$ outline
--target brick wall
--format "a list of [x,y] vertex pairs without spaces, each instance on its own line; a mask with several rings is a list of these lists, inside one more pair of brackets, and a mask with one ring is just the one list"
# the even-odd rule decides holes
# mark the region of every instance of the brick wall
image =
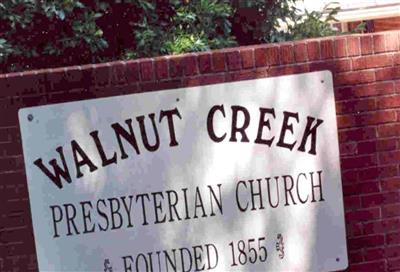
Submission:
[[34,242],[17,112],[20,107],[32,106],[164,89],[226,82],[323,70],[332,70],[334,81],[339,135],[349,257],[350,263],[349,271],[400,271],[400,53],[399,49],[400,32],[388,32],[368,35],[344,36],[268,45],[249,46],[203,53],[91,65],[0,75],[0,271],[18,271],[37,270]]

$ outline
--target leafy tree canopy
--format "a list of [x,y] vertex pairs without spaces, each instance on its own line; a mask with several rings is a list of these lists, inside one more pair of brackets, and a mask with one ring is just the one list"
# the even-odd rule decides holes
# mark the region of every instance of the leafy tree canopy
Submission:
[[[6,72],[108,61],[120,59],[125,59],[191,52],[242,45],[281,41],[337,34],[330,26],[338,9],[327,8],[323,11],[327,16],[323,16],[322,12],[308,12],[301,16],[294,6],[295,0],[122,0],[2,0],[0,4],[0,72]],[[282,24],[287,26],[285,30],[281,29]]]

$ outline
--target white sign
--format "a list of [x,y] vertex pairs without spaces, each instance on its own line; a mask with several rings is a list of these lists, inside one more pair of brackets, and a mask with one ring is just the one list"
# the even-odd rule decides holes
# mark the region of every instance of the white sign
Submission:
[[344,269],[348,265],[346,242],[335,108],[331,74],[327,71],[304,74],[113,97],[21,109],[19,115],[39,269],[43,271],[198,271],[205,270],[230,271],[327,271]]

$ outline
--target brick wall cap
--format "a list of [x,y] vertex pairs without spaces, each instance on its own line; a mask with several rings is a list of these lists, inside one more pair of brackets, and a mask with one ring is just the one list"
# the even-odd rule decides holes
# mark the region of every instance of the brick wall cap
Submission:
[[200,52],[194,52],[182,54],[172,55],[167,55],[159,56],[152,58],[145,58],[130,60],[119,60],[110,62],[91,64],[87,64],[71,66],[52,68],[33,70],[21,72],[12,73],[0,74],[0,79],[4,78],[8,78],[18,76],[22,76],[34,73],[48,73],[56,71],[60,71],[60,69],[73,70],[78,69],[79,66],[81,70],[84,69],[94,69],[106,66],[111,66],[117,63],[123,63],[128,64],[133,62],[136,63],[140,63],[148,61],[157,61],[161,59],[180,58],[191,56],[198,56],[203,54],[224,53],[235,51],[248,50],[254,50],[260,48],[280,47],[286,45],[292,45],[301,44],[318,41],[331,40],[340,40],[345,39],[349,37],[364,37],[371,36],[369,37],[377,36],[395,34],[400,34],[400,30],[392,30],[390,31],[385,31],[372,33],[362,34],[349,34],[315,38],[277,43],[271,43],[251,45],[241,46],[229,48],[225,48]]

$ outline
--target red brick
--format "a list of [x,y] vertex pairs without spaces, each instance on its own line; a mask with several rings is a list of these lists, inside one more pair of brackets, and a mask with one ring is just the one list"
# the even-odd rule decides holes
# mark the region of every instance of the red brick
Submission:
[[[386,205],[382,207],[382,216],[386,218],[389,217],[391,217],[400,216],[400,203],[395,203],[397,204]],[[400,180],[397,179],[397,184],[400,184]],[[399,187],[400,189],[400,186],[398,186]]]
[[390,122],[395,122],[397,117],[394,111],[377,111],[375,112],[369,112],[364,114],[360,114],[356,119],[356,123],[357,125],[361,125],[366,124],[366,125],[373,124],[378,124]]
[[255,63],[256,67],[260,67],[267,66],[267,52],[265,47],[261,47],[263,48],[256,48],[254,52],[255,58]]
[[[96,88],[97,89],[82,90],[83,96],[81,97],[89,97],[91,96],[95,98],[107,97],[112,96],[126,94],[131,92],[137,92],[138,90],[137,83],[133,83],[135,84],[127,85],[114,85]],[[72,93],[74,93],[74,97],[80,97],[75,92]]]
[[398,35],[400,35],[396,32],[392,32],[394,33],[386,33],[385,35],[385,39],[386,51],[398,51],[399,49],[399,39]]
[[224,71],[226,70],[225,57],[225,53],[223,52],[214,52],[212,53],[212,57],[213,69],[211,69],[215,72],[219,72]]
[[13,156],[22,155],[22,144],[19,142],[11,142],[7,143],[0,143],[0,157],[8,157]]
[[[36,271],[38,270],[36,256],[35,254],[26,254],[24,255],[15,256],[8,258],[6,257],[4,262],[6,266],[15,268],[16,269],[22,271]],[[27,248],[33,248],[34,250],[34,244],[33,242],[31,247],[27,245]],[[29,251],[32,252],[34,251]]]
[[384,235],[378,234],[380,235],[373,235],[360,237],[348,239],[348,246],[349,250],[352,250],[364,248],[365,249],[384,245]]
[[373,41],[372,36],[366,35],[360,37],[361,49],[361,54],[363,55],[372,54],[373,52]]
[[385,52],[386,51],[385,46],[385,38],[383,34],[376,34],[373,36],[374,48],[374,52],[377,53]]
[[144,82],[140,83],[139,87],[142,92],[154,91],[159,90],[172,89],[182,87],[182,80],[180,79],[168,79],[170,80],[165,80],[154,82],[155,81]]
[[368,154],[375,153],[377,149],[375,141],[367,141],[369,142],[364,142],[358,143],[357,148],[357,153],[360,154]]
[[363,233],[363,227],[362,222],[347,222],[346,227],[346,236],[349,237],[354,237],[361,236]]
[[376,167],[372,167],[360,170],[361,171],[357,171],[357,180],[364,181],[369,180],[373,180],[379,177],[379,168],[375,166]]
[[391,150],[396,149],[397,143],[398,142],[394,139],[390,139],[386,140],[369,141],[365,142],[359,142],[357,146],[357,154],[365,154],[374,153],[377,151]]
[[291,44],[280,45],[280,55],[281,63],[284,64],[290,64],[294,62],[294,58],[293,45]]
[[321,50],[321,59],[329,59],[333,58],[334,54],[334,47],[333,40],[322,40],[320,44]]
[[[66,83],[68,83],[66,87],[69,89],[82,88],[83,85],[89,85],[93,84],[92,80],[93,76],[92,71],[91,69],[87,69],[83,70],[78,66],[73,66],[71,67],[66,67],[65,70],[64,78]],[[84,72],[88,72],[89,76],[88,75],[85,79]]]
[[4,158],[0,158],[0,173],[2,172],[19,170],[23,169],[24,164],[23,163],[23,159],[21,155],[20,156],[8,157]]
[[155,67],[156,79],[164,79],[168,78],[168,59],[166,58],[160,58],[156,60],[154,64],[155,64]]
[[387,265],[388,272],[389,271],[400,271],[400,258],[395,258],[397,259],[392,259],[388,260]]
[[398,149],[398,144],[396,139],[379,139],[376,144],[378,152],[379,151],[387,151],[394,150]]
[[395,92],[393,82],[377,82],[379,83],[366,84],[368,85],[351,86],[339,88],[338,87],[335,91],[335,96],[337,100],[343,100],[351,98],[373,96],[387,94],[391,94]]
[[[389,178],[384,180],[382,180],[381,188],[382,186],[382,191],[393,191],[400,190],[400,179],[397,177],[391,177],[393,178]],[[400,210],[399,211],[400,213]]]
[[381,164],[386,164],[395,163],[400,161],[400,151],[387,151],[380,154],[379,155],[379,160]]
[[358,180],[363,181],[369,180],[373,180],[379,178],[389,177],[396,176],[397,174],[397,166],[395,165],[388,165],[390,166],[385,166],[373,167],[366,169],[360,170],[358,173]]
[[33,238],[31,233],[27,228],[26,226],[23,227],[13,228],[0,231],[0,241],[5,244],[13,242],[20,241],[28,240]]
[[376,128],[374,127],[363,127],[361,128],[353,128],[345,130],[339,130],[339,142],[356,141],[374,139],[376,138]]
[[293,65],[283,66],[271,67],[268,71],[268,76],[275,76],[288,75],[300,73],[304,73],[309,71],[309,67],[308,64],[300,64],[298,65]]
[[[6,244],[0,245],[0,252],[4,252],[4,259],[5,261],[3,265],[6,267],[8,266],[14,269],[9,271],[39,271],[38,270],[37,266],[32,266],[34,265],[28,263],[27,257],[27,255],[35,251],[35,246],[33,242],[30,244],[20,241],[18,241],[11,244]],[[3,268],[1,262],[0,263],[0,268]],[[7,258],[10,260],[7,265]],[[1,270],[3,271],[7,271],[9,270]],[[3,253],[2,256],[3,258]]]
[[[11,79],[3,77],[0,77],[0,91],[1,89],[0,97],[6,97],[11,96],[15,94],[14,88],[12,88],[9,82]],[[50,83],[53,83],[53,77],[58,76],[54,81],[55,83],[59,82],[60,79],[57,78],[62,78],[62,76],[64,73],[64,71],[63,71],[59,73],[51,73],[49,78],[48,76]],[[14,79],[17,83],[18,81]],[[60,76],[57,75],[61,74],[60,75]],[[4,76],[2,75],[0,75],[0,76]]]
[[20,169],[18,172],[15,168],[14,171],[15,172],[8,172],[0,173],[1,186],[2,185],[12,185],[16,186],[20,184],[26,184],[26,178],[25,174],[24,169]]
[[226,53],[227,61],[227,65],[229,70],[240,70],[241,68],[241,57],[239,51],[235,50],[236,51],[229,51]]
[[372,166],[377,165],[377,160],[375,155],[365,155],[361,156],[351,157],[341,159],[341,163],[342,169],[352,169],[364,167],[368,167]]
[[379,182],[375,181],[371,182],[366,182],[348,185],[344,186],[343,189],[343,194],[346,196],[357,195],[361,194],[376,193],[380,191],[380,186]]
[[197,59],[195,55],[192,54],[184,56],[181,60],[183,72],[183,74],[186,76],[190,76],[197,75],[198,73],[197,64],[196,59]]
[[350,184],[354,183],[358,181],[358,170],[354,169],[350,170],[346,170],[344,169],[340,172],[342,172],[342,180],[343,184]]
[[360,114],[347,115],[339,116],[337,117],[338,123],[338,127],[341,128],[345,128],[366,125],[373,125],[387,123],[394,122],[398,119],[397,118],[396,112],[390,111],[375,111],[371,112],[368,112]]
[[341,143],[339,147],[341,157],[342,156],[346,156],[355,154],[357,145],[356,143]]
[[209,73],[212,71],[211,59],[211,54],[207,53],[201,53],[203,54],[199,54],[198,57],[199,69],[200,73],[204,74],[205,73]]
[[169,59],[169,72],[170,78],[175,78],[184,76],[183,75],[183,71],[184,67],[183,60],[184,57],[182,56],[174,56]]
[[136,82],[139,80],[139,66],[137,61],[127,61],[126,64],[126,69],[128,84]]
[[399,244],[400,242],[400,232],[395,232],[397,233],[390,233],[386,235],[386,239],[388,244],[390,245],[391,244]]
[[344,199],[344,207],[346,211],[353,210],[361,208],[361,201],[359,196],[355,195],[353,196],[345,196]]
[[321,58],[320,49],[320,43],[317,41],[311,41],[307,43],[307,47],[308,59],[311,61],[315,60],[319,60]]
[[[106,95],[103,91],[97,91],[103,89],[108,89],[111,87],[109,86],[107,87],[103,87],[95,89],[91,88],[92,89],[85,89],[83,88],[74,90],[69,92],[53,93],[46,97],[46,103],[59,103],[75,101],[86,99],[91,99],[99,97]],[[33,101],[28,101],[23,103],[32,103],[36,105],[38,105],[38,101],[37,101],[31,100]],[[119,88],[121,88],[117,86],[113,86],[114,91],[115,90]]]
[[[42,105],[47,103],[50,101],[47,101],[47,97],[43,95],[34,95],[32,96],[23,96],[20,101],[24,107],[28,107]],[[9,117],[7,119],[13,118],[13,116]],[[73,100],[72,97],[70,98],[71,102]],[[82,96],[81,99],[82,99],[86,98]],[[77,98],[76,100],[78,100]]]
[[377,104],[379,109],[383,109],[396,108],[400,107],[400,94],[395,95],[382,97],[379,97],[377,100]]
[[334,41],[334,54],[336,58],[346,57],[347,55],[347,48],[346,39],[344,38],[336,38]]
[[279,47],[277,46],[270,46],[266,48],[266,59],[267,65],[276,65],[280,64],[279,55]]
[[17,76],[3,79],[6,86],[2,86],[2,95],[9,96],[30,94],[35,95],[43,93],[51,88],[49,83],[47,74],[43,72],[29,71]]
[[236,71],[225,75],[225,78],[227,82],[233,81],[244,80],[255,79],[257,75],[255,71],[253,70],[242,70],[240,71]]
[[375,75],[374,71],[357,71],[355,72],[350,72],[337,74],[335,78],[335,83],[337,86],[342,85],[352,85],[356,84],[369,83],[375,81]]
[[[10,201],[14,199],[28,199],[28,190],[26,184],[17,184],[15,185],[9,186],[5,186],[5,188],[3,190],[3,194],[6,195],[6,199],[5,197],[4,200],[8,199],[8,201]],[[12,227],[16,226],[15,224],[14,226],[10,226]]]
[[296,42],[294,46],[294,50],[295,60],[297,62],[303,62],[307,61],[308,57],[307,56],[307,48],[306,43],[302,42]]
[[258,78],[264,78],[268,77],[268,73],[269,67],[262,67],[258,68],[254,69],[254,71],[257,79]]
[[140,75],[141,81],[149,81],[153,80],[154,76],[153,61],[151,60],[144,60],[139,62],[140,70]]
[[351,263],[351,264],[360,263],[364,260],[363,258],[363,254],[361,250],[356,250],[358,251],[352,251],[348,252],[349,259]]
[[366,262],[358,264],[354,264],[350,263],[348,270],[348,271],[355,272],[377,271],[385,271],[385,261],[383,260],[377,260],[379,261],[367,262]]
[[[0,127],[6,127],[13,126],[18,123],[18,114],[17,116],[18,107],[14,106],[9,107],[5,108],[0,108],[0,115],[1,117],[5,116],[8,118],[0,118]],[[37,95],[35,96],[25,96],[21,99],[22,105],[23,106],[36,106],[42,104],[46,103],[45,102],[46,97],[42,95]]]
[[396,66],[394,67],[390,67],[378,69],[375,71],[376,75],[376,81],[391,80],[400,78],[400,66]]
[[257,68],[253,71],[255,71],[256,78],[265,78],[269,76],[268,73],[268,72],[270,68],[268,67],[260,67],[262,68]]
[[373,208],[371,208],[353,211],[346,212],[345,216],[346,218],[346,223],[355,222],[365,222],[374,220],[379,219],[381,218],[380,213],[380,209],[377,207]]
[[381,248],[377,248],[367,249],[365,250],[364,257],[365,261],[374,261],[378,259],[383,259],[385,256],[385,250],[382,246]]
[[392,66],[393,64],[393,56],[391,55],[386,54],[384,55],[377,55],[365,56],[353,59],[353,70],[357,70],[382,67],[388,66]]
[[380,171],[380,174],[379,174],[381,178],[393,177],[398,175],[398,167],[395,165],[388,165],[386,166],[381,166],[379,167]]
[[351,37],[347,37],[347,44],[348,52],[348,56],[356,56],[360,55],[361,52],[360,47],[360,41],[359,37],[353,37],[349,36]]
[[211,74],[213,75],[205,75],[198,78],[197,78],[199,85],[203,85],[214,84],[221,83],[225,82],[225,75],[219,74],[215,74],[217,75]]
[[126,69],[126,63],[121,61],[111,65],[111,75],[112,75],[111,79],[111,83],[113,86],[118,85],[123,85],[127,84]]
[[397,124],[390,124],[380,125],[378,128],[378,133],[379,137],[387,137],[396,136],[400,136],[400,123],[395,123]]
[[400,245],[395,245],[397,246],[388,247],[385,249],[386,257],[391,258],[396,258],[400,257]]
[[380,193],[362,196],[361,198],[362,206],[365,207],[370,207],[379,206],[385,204],[391,204],[400,202],[400,192],[387,192],[383,193]]
[[329,70],[333,72],[331,73],[351,71],[351,61],[348,59],[343,59],[339,60],[328,60],[313,62],[309,63],[310,69],[310,71],[314,71]]
[[400,228],[400,219],[398,218],[395,218],[391,219],[380,220],[364,223],[363,228],[365,236],[366,235],[385,233],[396,231]]
[[240,50],[240,52],[242,63],[242,67],[245,68],[253,68],[255,64],[254,61],[254,50],[251,48],[248,48]]
[[198,77],[191,77],[183,79],[182,80],[182,86],[190,87],[197,86],[201,85],[200,80],[201,77],[204,77],[202,76]]
[[336,109],[338,114],[349,113],[359,112],[368,111],[376,109],[376,103],[375,98],[369,98],[367,99],[357,100],[341,101],[336,103]]
[[380,168],[375,166],[373,167],[367,168],[360,170],[357,171],[357,180],[362,182],[363,181],[373,180],[377,179],[380,175]]

